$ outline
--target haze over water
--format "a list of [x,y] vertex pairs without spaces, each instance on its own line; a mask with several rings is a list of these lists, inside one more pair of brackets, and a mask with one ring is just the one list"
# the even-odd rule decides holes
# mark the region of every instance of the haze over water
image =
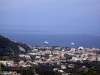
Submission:
[[[17,34],[19,35],[13,34],[14,35],[10,34],[8,35],[4,35],[7,37],[18,42],[20,42],[28,44],[35,46],[37,45],[44,46],[45,46],[44,43],[46,41],[50,42],[49,43],[49,46],[56,46],[71,47],[76,47],[77,48],[81,46],[83,47],[90,48],[95,48],[93,47],[98,48],[100,48],[100,36],[86,35],[82,34],[84,35],[80,34],[71,34],[63,35],[65,34],[61,35],[49,35],[45,34],[43,35],[39,35],[33,34],[35,35],[31,34],[23,34],[25,35],[19,34],[21,35]],[[74,45],[70,44],[72,43],[76,44]]]
[[56,45],[67,46],[72,47],[71,42],[73,42],[76,44],[73,46],[77,47],[79,46],[88,47],[100,47],[100,25],[100,0],[0,0],[0,34],[7,36],[9,38],[14,39],[17,41],[19,41],[34,45],[39,44],[39,45],[43,45],[43,42],[46,41],[50,42],[50,45]]

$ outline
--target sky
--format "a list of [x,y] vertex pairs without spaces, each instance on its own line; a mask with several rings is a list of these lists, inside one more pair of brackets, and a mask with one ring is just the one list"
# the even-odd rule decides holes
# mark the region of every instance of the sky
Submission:
[[0,0],[0,34],[35,34],[87,34],[100,35],[100,0]]

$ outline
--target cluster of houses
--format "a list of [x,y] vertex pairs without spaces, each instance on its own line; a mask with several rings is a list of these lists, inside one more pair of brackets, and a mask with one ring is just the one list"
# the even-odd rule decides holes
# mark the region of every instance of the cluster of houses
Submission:
[[[26,54],[19,54],[19,57],[22,58],[26,59],[26,61],[22,60],[21,60],[17,63],[16,63],[12,60],[8,60],[4,61],[0,60],[0,63],[4,64],[5,66],[12,67],[19,67],[17,66],[26,67],[31,67],[32,65],[47,64],[47,63],[51,64],[55,64],[56,62],[56,64],[61,66],[61,70],[57,68],[52,69],[55,71],[61,72],[64,72],[63,69],[66,69],[66,65],[65,64],[61,64],[62,62],[66,62],[66,61],[70,62],[74,62],[81,61],[79,62],[88,61],[92,61],[90,62],[95,61],[100,61],[100,56],[99,52],[100,54],[100,49],[98,48],[90,48],[92,49],[88,48],[85,48],[81,47],[77,48],[73,48],[57,47],[49,47],[51,46],[47,47],[47,46],[45,47],[33,47],[31,51]],[[73,68],[74,66],[74,64],[69,64],[68,67]]]
[[21,60],[17,63],[19,64],[15,64],[13,60],[4,61],[0,60],[0,63],[4,63],[2,64],[10,66],[15,66],[17,65],[25,67],[30,66],[32,66],[29,64],[37,64],[38,66],[38,63],[57,63],[69,61],[71,62],[75,62],[79,61],[81,62],[86,60],[89,61],[100,61],[100,54],[98,52],[100,51],[99,47],[98,49],[94,48],[86,48],[80,47],[76,49],[77,48],[71,48],[53,47],[55,48],[49,47],[32,47],[34,48],[30,51],[32,52],[28,52],[27,54],[19,54],[20,59],[21,58],[24,58],[28,61]]
[[[25,57],[27,59],[32,60],[30,59],[34,60],[32,62],[39,64],[37,63],[59,63],[67,60],[73,62],[81,61],[81,62],[86,60],[89,61],[100,61],[100,53],[99,55],[100,49],[98,48],[99,49],[93,48],[89,49],[91,48],[85,48],[81,47],[77,48],[72,48],[68,49],[70,48],[54,47],[56,48],[48,47],[34,47],[32,51],[31,49],[31,52],[27,53],[26,55],[22,54],[18,55],[21,57]],[[33,57],[35,58],[32,58]],[[69,57],[71,58],[68,58]]]

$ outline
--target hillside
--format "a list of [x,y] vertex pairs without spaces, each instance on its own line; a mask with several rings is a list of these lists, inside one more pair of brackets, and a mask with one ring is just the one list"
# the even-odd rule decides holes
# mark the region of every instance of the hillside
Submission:
[[25,44],[21,43],[15,42],[1,35],[0,36],[0,56],[16,56],[21,53],[25,53],[24,54],[31,50],[29,46]]

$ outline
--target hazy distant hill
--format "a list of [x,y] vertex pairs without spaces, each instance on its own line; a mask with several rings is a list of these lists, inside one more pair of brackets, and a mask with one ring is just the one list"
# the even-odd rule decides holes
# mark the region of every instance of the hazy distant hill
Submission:
[[16,42],[9,39],[1,35],[0,36],[0,56],[12,56],[10,55],[15,56],[16,56],[21,53],[28,53],[26,52],[30,51],[30,47],[28,45],[21,43]]

